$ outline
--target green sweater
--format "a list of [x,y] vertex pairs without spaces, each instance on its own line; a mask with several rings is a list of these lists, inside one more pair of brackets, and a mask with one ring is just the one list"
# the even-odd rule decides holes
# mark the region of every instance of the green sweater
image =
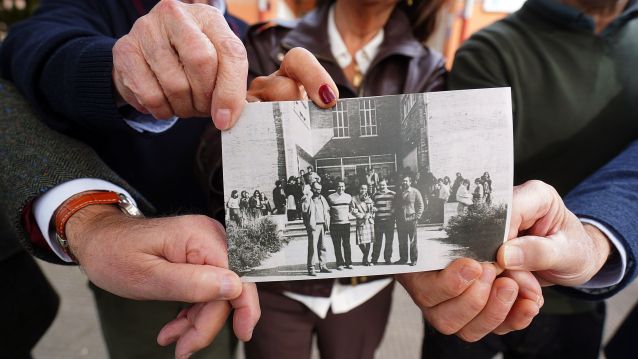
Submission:
[[[572,8],[552,0],[528,0],[520,11],[473,35],[457,52],[448,84],[450,90],[508,86],[512,88],[514,117],[515,185],[531,179],[540,179],[552,185],[563,195],[616,155],[632,140],[638,137],[638,1],[631,1],[624,13],[600,34],[595,34],[593,20]],[[545,290],[544,313],[572,313],[590,309],[594,304],[567,297],[553,290]]]
[[624,13],[599,35],[594,33],[591,19],[571,8],[550,0],[528,0],[520,11],[475,34],[457,52],[448,84],[449,90],[509,86],[512,90],[514,113],[515,185],[530,179],[540,179],[554,186],[563,195],[590,174],[613,158],[633,139],[638,137],[638,3],[633,0]]

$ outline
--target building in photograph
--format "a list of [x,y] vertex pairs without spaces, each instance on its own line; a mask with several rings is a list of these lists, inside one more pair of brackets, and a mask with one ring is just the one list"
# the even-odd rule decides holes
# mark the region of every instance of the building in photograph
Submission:
[[[241,120],[232,131],[247,142],[242,145],[241,152],[250,157],[241,161],[225,162],[224,167],[241,178],[242,187],[251,190],[257,189],[269,193],[277,179],[286,179],[292,176],[298,176],[310,166],[321,176],[328,174],[334,179],[340,178],[346,181],[347,186],[355,186],[364,181],[367,170],[372,167],[380,178],[387,178],[391,186],[397,184],[397,173],[415,173],[428,168],[427,141],[423,95],[396,96],[343,99],[331,110],[323,110],[308,102],[302,101],[260,104],[258,109],[252,109],[264,120],[247,124],[245,129]],[[253,166],[245,166],[248,160]],[[238,135],[245,131],[246,135]]]
[[[401,118],[402,96],[359,98],[342,100],[330,111],[321,110],[311,104],[307,109],[302,107],[308,104],[299,102],[289,107],[290,114],[281,113],[288,120],[283,138],[286,154],[286,176],[296,175],[311,165],[319,175],[329,174],[334,179],[339,178],[344,179],[349,186],[359,183],[364,179],[368,169],[373,168],[380,178],[387,178],[391,184],[396,183],[396,174],[410,163],[412,170],[418,167],[405,159],[409,154],[404,145],[404,135],[408,130],[403,127],[409,124]],[[424,113],[418,114],[415,109],[410,120],[419,121],[422,125],[410,124],[413,132],[424,126]],[[419,144],[428,142],[419,138]],[[427,156],[422,159],[427,162]],[[428,166],[424,163],[418,166]]]

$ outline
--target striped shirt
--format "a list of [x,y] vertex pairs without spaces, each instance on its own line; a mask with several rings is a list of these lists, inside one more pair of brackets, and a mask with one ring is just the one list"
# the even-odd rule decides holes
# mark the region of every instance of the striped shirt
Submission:
[[352,200],[352,196],[344,192],[343,194],[334,193],[328,196],[328,202],[330,206],[331,223],[336,224],[349,224],[349,207]]
[[377,209],[376,215],[376,219],[381,221],[391,219],[393,215],[393,209],[394,201],[396,193],[390,190],[385,191],[387,192],[383,192],[377,191],[373,196],[374,205]]

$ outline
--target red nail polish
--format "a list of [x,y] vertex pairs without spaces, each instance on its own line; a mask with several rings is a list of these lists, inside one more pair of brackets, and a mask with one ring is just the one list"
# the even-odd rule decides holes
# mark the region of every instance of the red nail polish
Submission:
[[336,98],[336,96],[333,91],[327,84],[323,84],[319,89],[319,94],[323,103],[327,105],[328,104],[332,103]]

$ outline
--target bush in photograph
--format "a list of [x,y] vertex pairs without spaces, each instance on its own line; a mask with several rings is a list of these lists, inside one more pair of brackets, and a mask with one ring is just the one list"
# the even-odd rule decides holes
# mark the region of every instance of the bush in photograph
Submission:
[[276,223],[271,219],[267,217],[263,217],[253,220],[245,220],[242,227],[237,226],[234,222],[230,222],[227,228],[228,248],[229,262],[230,268],[240,273],[248,271],[260,265],[270,254],[280,251],[287,242],[284,237],[280,234]]
[[492,206],[485,204],[469,206],[463,214],[452,217],[445,229],[448,236],[448,241],[466,249],[461,255],[483,261],[494,261],[498,248],[502,243],[505,228],[507,213],[507,205]]

